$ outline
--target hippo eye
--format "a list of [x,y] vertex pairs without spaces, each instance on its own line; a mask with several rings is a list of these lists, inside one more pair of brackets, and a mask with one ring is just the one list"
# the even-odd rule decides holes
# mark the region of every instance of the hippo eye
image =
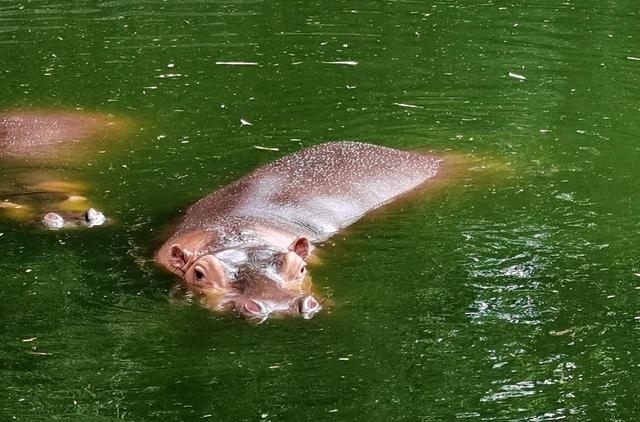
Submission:
[[299,280],[303,279],[306,273],[306,265],[303,264],[300,268],[300,269],[296,277],[297,280]]
[[201,280],[204,278],[204,274],[203,271],[198,268],[197,267],[194,271],[194,273],[196,280],[200,281]]

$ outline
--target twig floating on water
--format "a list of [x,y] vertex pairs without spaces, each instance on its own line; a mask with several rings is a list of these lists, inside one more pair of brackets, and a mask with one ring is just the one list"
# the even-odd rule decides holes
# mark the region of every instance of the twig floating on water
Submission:
[[420,106],[411,104],[401,103],[392,103],[395,105],[400,107],[409,108],[423,108]]
[[358,62],[356,61],[323,61],[320,63],[326,64],[339,65],[343,65],[354,66],[358,65]]
[[275,152],[279,151],[279,148],[266,147],[255,145],[254,144],[254,148],[259,150],[270,151],[275,151]]
[[231,61],[216,61],[215,64],[217,65],[238,66],[257,66],[258,64],[257,62],[253,62]]

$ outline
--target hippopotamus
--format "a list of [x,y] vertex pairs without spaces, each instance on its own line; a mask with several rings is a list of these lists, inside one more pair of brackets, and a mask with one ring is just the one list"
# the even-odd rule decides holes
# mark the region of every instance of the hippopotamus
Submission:
[[[0,113],[0,170],[2,170],[4,182],[0,186],[0,209],[5,211],[6,215],[18,219],[31,219],[38,213],[45,216],[40,220],[46,227],[56,229],[64,227],[86,226],[91,227],[101,225],[107,220],[103,214],[93,208],[82,194],[87,188],[78,182],[64,182],[57,179],[58,175],[52,169],[82,161],[86,155],[96,148],[99,140],[108,140],[121,133],[129,124],[126,119],[98,113],[73,110],[14,110]],[[16,186],[22,187],[16,192]]]
[[174,232],[155,254],[157,263],[178,276],[188,288],[205,298],[208,306],[217,311],[233,311],[251,320],[262,322],[271,316],[296,314],[309,319],[322,309],[322,303],[314,296],[306,267],[316,245],[358,220],[367,213],[421,186],[439,174],[443,160],[438,156],[349,141],[320,144],[281,158],[204,197],[187,209]]

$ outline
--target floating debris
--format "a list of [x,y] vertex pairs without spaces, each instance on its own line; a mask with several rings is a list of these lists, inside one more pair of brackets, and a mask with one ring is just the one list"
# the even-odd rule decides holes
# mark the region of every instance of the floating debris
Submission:
[[258,64],[257,62],[253,62],[233,61],[216,61],[215,64],[217,65],[238,66],[257,66]]
[[509,72],[508,75],[509,77],[520,80],[526,80],[526,77],[522,75],[511,72]]
[[30,351],[25,352],[32,355],[41,356],[50,356],[53,354],[51,353],[46,352]]
[[343,65],[354,66],[358,65],[358,62],[356,61],[323,61],[320,63],[326,64],[339,65]]
[[260,146],[256,145],[254,145],[254,148],[260,150],[268,151],[272,151],[276,152],[279,151],[279,148],[267,147]]
[[422,108],[422,107],[417,105],[404,103],[392,103],[395,105],[400,107],[409,108]]
[[629,56],[625,57],[629,60],[636,61],[640,61],[640,57]]
[[254,125],[250,122],[246,120],[241,118],[240,121],[242,126],[251,126]]

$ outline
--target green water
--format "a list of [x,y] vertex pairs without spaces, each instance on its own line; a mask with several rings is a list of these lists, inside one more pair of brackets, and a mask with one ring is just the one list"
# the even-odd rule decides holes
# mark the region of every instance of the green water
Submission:
[[[635,1],[532,2],[458,1],[138,1],[116,0],[103,2],[0,1],[0,108],[79,108],[125,116],[137,122],[131,134],[85,164],[59,170],[92,183],[91,195],[117,223],[101,229],[47,233],[34,226],[0,220],[0,316],[0,420],[269,421],[545,421],[638,421],[640,304],[639,215],[637,192],[640,121],[640,67],[639,10]],[[170,296],[173,278],[157,270],[150,261],[168,226],[189,203],[261,164],[314,143],[337,139],[356,139],[391,146],[471,153],[509,168],[453,183],[436,195],[399,206],[358,223],[321,248],[322,263],[310,268],[315,283],[335,302],[331,309],[310,320],[273,320],[257,327],[234,317],[221,317]],[[276,152],[254,149],[255,145],[280,149]]]

